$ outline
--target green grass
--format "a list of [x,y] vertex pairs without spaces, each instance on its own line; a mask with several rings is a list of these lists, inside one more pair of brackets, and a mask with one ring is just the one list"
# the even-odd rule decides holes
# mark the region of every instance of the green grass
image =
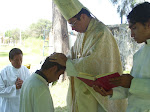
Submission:
[[8,53],[6,52],[1,52],[0,55],[0,57],[7,57],[8,55]]
[[55,109],[55,112],[69,112],[67,110],[67,106],[65,105],[67,105],[66,101],[68,88],[68,84],[69,84],[68,80],[63,81],[65,82],[60,82],[56,83],[56,85],[50,87],[51,95],[52,96]]
[[123,71],[123,74],[130,74],[130,71]]

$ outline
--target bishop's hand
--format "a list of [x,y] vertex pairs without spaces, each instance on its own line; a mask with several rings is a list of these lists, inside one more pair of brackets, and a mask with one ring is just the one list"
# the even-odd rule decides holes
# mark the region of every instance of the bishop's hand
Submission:
[[108,91],[106,91],[101,87],[99,87],[95,85],[94,84],[93,88],[96,92],[100,93],[102,96],[106,96],[111,95],[113,94],[113,90],[112,89]]
[[51,59],[49,61],[53,62],[57,62],[59,64],[63,66],[66,66],[67,57],[62,53],[54,53],[48,57]]

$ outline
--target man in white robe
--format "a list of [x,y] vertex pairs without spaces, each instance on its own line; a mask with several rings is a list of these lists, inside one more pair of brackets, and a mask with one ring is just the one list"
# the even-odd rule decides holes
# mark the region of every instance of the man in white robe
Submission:
[[20,98],[20,90],[22,86],[23,81],[28,77],[30,76],[30,72],[29,71],[26,67],[22,65],[22,62],[23,54],[21,50],[17,48],[13,48],[9,53],[9,59],[11,63],[11,64],[2,69],[0,73],[0,112],[19,112]]
[[133,59],[133,66],[130,74],[125,74],[117,78],[114,78],[110,80],[110,83],[112,83],[118,86],[123,86],[121,87],[117,87],[107,92],[102,88],[95,87],[95,90],[104,96],[111,95],[110,99],[119,99],[128,98],[128,106],[126,112],[150,112],[150,4],[149,2],[146,2],[139,4],[131,11],[127,17],[129,22],[129,27],[131,30],[131,35],[137,43],[146,43],[134,54]]
[[47,57],[40,70],[37,70],[34,74],[33,72],[32,76],[27,79],[24,83],[21,90],[20,101],[20,111],[18,112],[54,112],[53,100],[52,99],[48,85],[49,85],[49,83],[53,82],[59,79],[59,76],[64,73],[66,64],[66,60],[67,60],[66,56],[60,54],[65,58],[61,59],[63,63],[63,66],[57,63],[49,61],[51,57],[55,57],[55,53],[53,56]]
[[[76,41],[69,54],[66,66],[67,74],[69,76],[78,76],[79,72],[82,72],[94,75],[97,75],[115,71],[120,73],[121,75],[122,73],[122,67],[121,63],[120,56],[117,44],[113,36],[110,31],[104,24],[94,17],[92,17],[89,11],[77,0],[53,0],[56,5],[59,9],[62,14],[71,26],[73,31],[74,30],[78,32],[79,32]],[[90,87],[76,77],[70,77],[70,82],[68,94],[68,102],[69,112],[120,112],[124,112],[126,107],[126,100],[110,101],[106,100],[109,98],[100,95],[96,92],[94,91],[92,87]]]

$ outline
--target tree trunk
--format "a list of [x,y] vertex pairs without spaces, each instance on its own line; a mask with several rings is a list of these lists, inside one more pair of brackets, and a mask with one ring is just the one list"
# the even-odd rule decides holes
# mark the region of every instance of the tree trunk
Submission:
[[69,49],[69,42],[68,33],[67,22],[64,17],[63,17],[54,3],[52,3],[53,14],[52,23],[52,31],[54,38],[54,51],[57,52],[67,54],[67,53]]
[[[67,54],[69,50],[69,42],[68,33],[67,22],[64,17],[63,17],[54,3],[52,1],[52,11],[53,9],[52,13],[53,11],[52,26],[52,32],[54,40],[54,52],[57,52]],[[65,80],[66,76],[64,73],[62,80],[63,81]]]

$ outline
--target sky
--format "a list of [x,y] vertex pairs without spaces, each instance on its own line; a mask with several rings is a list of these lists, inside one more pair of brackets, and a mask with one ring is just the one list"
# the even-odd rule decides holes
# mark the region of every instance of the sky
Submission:
[[18,27],[22,29],[26,28],[31,24],[42,18],[43,19],[47,19],[51,20],[51,11],[52,1],[50,0],[0,0],[0,26],[1,26],[0,30],[1,30],[3,26],[3,29],[10,29],[16,27]]
[[[52,19],[52,0],[0,0],[0,31],[3,31],[15,28],[25,29],[31,24],[36,22],[40,19],[47,19],[51,21]],[[120,18],[118,13],[117,15],[116,9],[111,3],[109,0],[80,0],[82,4],[86,7],[101,21],[107,25],[120,24]]]

